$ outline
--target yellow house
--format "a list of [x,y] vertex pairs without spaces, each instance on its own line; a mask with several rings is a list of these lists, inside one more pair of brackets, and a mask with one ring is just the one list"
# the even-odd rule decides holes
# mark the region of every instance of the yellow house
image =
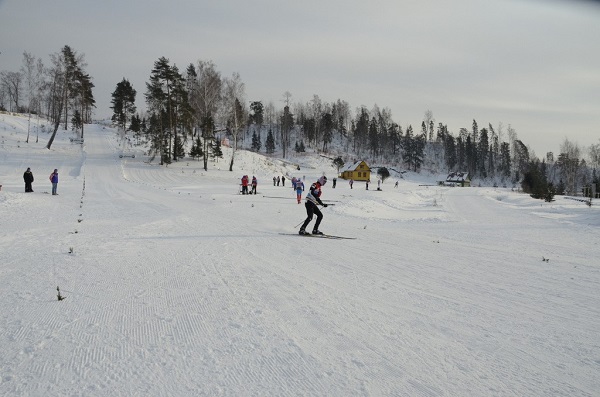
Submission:
[[365,161],[358,161],[354,163],[349,163],[344,166],[340,171],[341,172],[340,177],[344,179],[348,180],[352,179],[356,181],[365,181],[370,180],[371,171],[369,167]]

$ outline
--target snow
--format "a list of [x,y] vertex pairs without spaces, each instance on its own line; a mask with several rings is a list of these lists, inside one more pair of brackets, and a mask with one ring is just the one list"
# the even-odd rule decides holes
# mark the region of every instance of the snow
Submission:
[[[326,184],[322,199],[336,205],[325,208],[321,231],[358,239],[334,240],[281,235],[294,232],[305,217],[304,205],[297,205],[290,185],[273,187],[273,175],[306,176],[307,185],[321,175],[335,175],[329,159],[308,155],[282,161],[243,151],[236,152],[235,172],[228,172],[230,152],[204,172],[201,161],[181,161],[165,167],[149,162],[142,149],[134,148],[136,158],[119,158],[122,146],[114,129],[99,125],[86,126],[84,145],[69,143],[72,132],[60,131],[50,151],[45,148],[48,132],[26,144],[27,118],[0,113],[0,296],[0,396],[513,396],[600,396],[600,207],[558,197],[550,204],[509,189],[485,187],[467,188],[432,186],[439,177],[406,173],[394,189],[395,177],[384,181],[381,192],[339,179],[335,190]],[[259,195],[239,196],[239,179],[245,174],[258,176]],[[25,193],[22,174],[28,166],[33,170],[35,193]],[[55,167],[59,170],[58,196],[51,197],[48,176]],[[57,285],[65,299],[57,300]]]

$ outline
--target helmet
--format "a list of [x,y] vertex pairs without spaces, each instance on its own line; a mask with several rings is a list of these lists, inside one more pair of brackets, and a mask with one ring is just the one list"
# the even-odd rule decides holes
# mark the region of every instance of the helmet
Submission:
[[325,185],[327,181],[327,177],[325,176],[323,176],[319,178],[318,181],[321,186]]

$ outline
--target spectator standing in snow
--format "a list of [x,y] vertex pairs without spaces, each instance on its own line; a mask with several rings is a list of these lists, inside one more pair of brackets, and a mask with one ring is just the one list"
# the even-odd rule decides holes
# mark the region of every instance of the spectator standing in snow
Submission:
[[380,191],[381,191],[381,179],[378,179],[378,185],[377,190]]
[[244,175],[241,180],[242,192],[243,195],[248,194],[248,176],[246,175]]
[[332,188],[335,188],[336,187],[337,179],[338,178],[334,177],[333,180]]
[[23,177],[25,184],[25,192],[33,192],[32,188],[32,184],[34,180],[34,178],[30,168],[28,167],[23,176]]
[[296,180],[295,188],[297,197],[297,201],[299,205],[300,204],[302,199],[302,193],[304,190],[304,186],[303,182],[299,179]]
[[280,184],[280,178],[281,177],[277,176],[277,186],[281,185]]
[[276,178],[274,175],[273,180],[273,186],[276,186]]
[[323,234],[318,228],[322,220],[323,216],[316,204],[326,207],[328,206],[320,200],[321,192],[322,194],[321,188],[327,183],[327,179],[324,175],[318,179],[319,180],[310,186],[309,192],[306,196],[305,206],[307,213],[307,217],[299,231],[300,236],[308,234],[305,230],[315,214],[318,217],[313,228],[312,234],[322,235]]
[[369,190],[369,184],[370,180],[367,180],[366,183],[366,190]]
[[252,194],[256,195],[257,184],[257,180],[255,176],[253,176],[251,184],[252,184]]
[[285,176],[282,176],[282,186],[285,187]]
[[51,181],[52,185],[52,195],[58,195],[57,192],[57,188],[59,180],[58,170],[56,169],[54,169],[53,173],[50,174],[49,179]]
[[351,188],[352,190],[353,188],[353,183],[354,183],[353,179],[351,179],[349,180],[349,184]]

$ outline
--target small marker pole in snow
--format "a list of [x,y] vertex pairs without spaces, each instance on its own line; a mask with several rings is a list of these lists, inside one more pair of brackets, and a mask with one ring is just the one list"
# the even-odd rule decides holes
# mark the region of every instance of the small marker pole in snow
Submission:
[[66,298],[62,296],[61,297],[60,291],[58,286],[57,285],[57,290],[58,294],[57,295],[58,301],[64,300]]

